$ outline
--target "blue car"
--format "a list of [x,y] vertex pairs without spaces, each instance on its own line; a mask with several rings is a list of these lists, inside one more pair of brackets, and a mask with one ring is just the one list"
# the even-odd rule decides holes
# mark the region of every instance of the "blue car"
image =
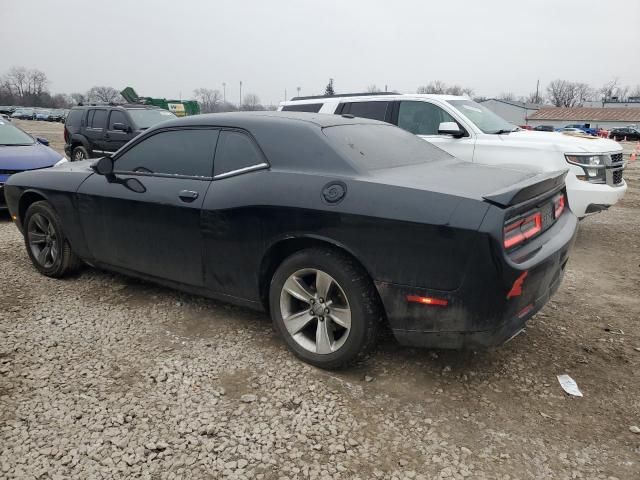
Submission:
[[59,165],[64,163],[68,160],[47,146],[49,141],[41,138],[35,139],[27,133],[7,122],[0,119],[0,211],[5,210],[7,207],[4,195],[4,184],[12,174],[24,171],[40,169]]

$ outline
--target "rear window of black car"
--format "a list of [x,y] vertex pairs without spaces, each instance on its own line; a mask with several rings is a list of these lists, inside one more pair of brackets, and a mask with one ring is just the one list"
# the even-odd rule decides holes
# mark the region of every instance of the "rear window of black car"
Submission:
[[297,104],[287,105],[283,106],[282,111],[290,111],[303,112],[318,113],[321,108],[323,104],[321,103],[315,103],[313,104]]
[[352,124],[327,127],[322,130],[339,152],[343,154],[350,163],[359,170],[372,170],[390,168],[423,163],[440,160],[453,157],[451,155],[414,135],[392,125]]
[[65,124],[68,126],[76,127],[80,126],[83,110],[71,110],[68,115]]
[[219,140],[215,155],[214,174],[216,176],[263,164],[265,161],[260,151],[250,137],[243,133],[236,131],[221,131]]

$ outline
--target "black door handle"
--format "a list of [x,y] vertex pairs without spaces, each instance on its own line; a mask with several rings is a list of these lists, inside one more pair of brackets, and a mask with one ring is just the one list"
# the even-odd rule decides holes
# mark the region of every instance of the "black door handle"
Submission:
[[183,201],[188,203],[192,202],[197,199],[199,195],[197,191],[182,190],[179,194],[179,198]]

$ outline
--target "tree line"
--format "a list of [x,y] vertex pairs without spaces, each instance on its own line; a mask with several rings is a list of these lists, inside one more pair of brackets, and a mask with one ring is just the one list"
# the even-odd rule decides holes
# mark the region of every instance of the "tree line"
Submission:
[[[0,77],[0,105],[15,105],[32,107],[69,108],[80,103],[126,103],[118,90],[109,86],[94,86],[85,92],[63,93],[52,93],[49,89],[49,81],[45,73],[37,69],[28,69],[24,67],[13,67]],[[630,97],[640,98],[640,84],[633,87],[620,84],[618,79],[613,79],[597,89],[585,83],[557,79],[552,81],[543,90],[539,88],[525,96],[518,96],[511,92],[503,92],[495,98],[499,99],[551,105],[559,107],[570,107],[581,106],[587,101],[611,101],[626,102]],[[199,102],[202,113],[259,110],[274,110],[276,106],[263,104],[257,94],[251,92],[244,95],[240,105],[226,100],[220,90],[202,87],[194,90],[193,96]],[[466,95],[480,102],[488,97],[476,96],[472,88],[436,80],[419,87],[416,92],[420,94],[435,94]],[[335,95],[334,80],[330,79],[324,90],[324,95]],[[370,93],[383,91],[374,84],[370,84],[365,90]]]

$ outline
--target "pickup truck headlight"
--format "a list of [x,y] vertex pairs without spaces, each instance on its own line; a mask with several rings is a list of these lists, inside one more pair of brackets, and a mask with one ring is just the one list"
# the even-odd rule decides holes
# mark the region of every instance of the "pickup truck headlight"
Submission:
[[608,158],[608,155],[566,155],[567,162],[582,167],[585,172],[587,178],[583,180],[594,181],[604,181],[606,173],[606,166]]

